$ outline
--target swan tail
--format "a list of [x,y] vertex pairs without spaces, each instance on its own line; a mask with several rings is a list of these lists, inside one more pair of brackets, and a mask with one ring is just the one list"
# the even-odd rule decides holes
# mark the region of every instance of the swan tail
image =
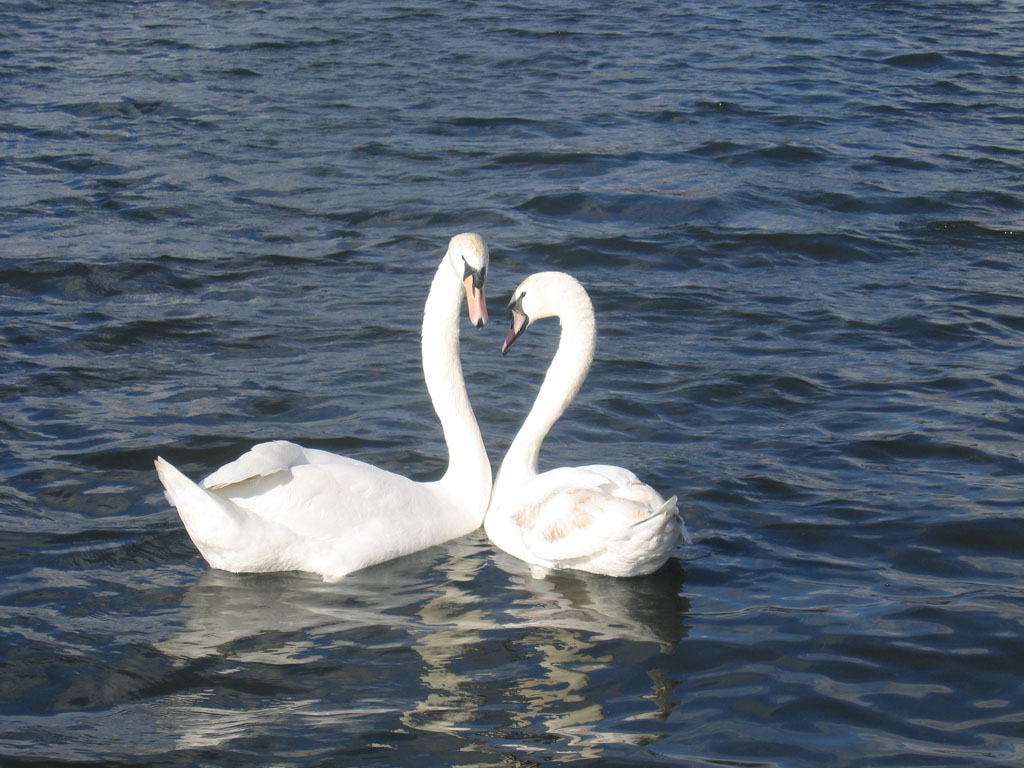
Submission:
[[196,484],[163,458],[159,457],[155,461],[156,470],[165,490],[165,496],[176,509],[192,541],[210,566],[233,572],[246,572],[276,570],[281,569],[279,556],[294,535],[282,526],[271,524]]
[[654,512],[654,516],[666,515],[672,515],[677,519],[680,531],[680,536],[686,544],[692,545],[693,541],[684,521],[678,510],[678,497],[674,495],[666,501]]

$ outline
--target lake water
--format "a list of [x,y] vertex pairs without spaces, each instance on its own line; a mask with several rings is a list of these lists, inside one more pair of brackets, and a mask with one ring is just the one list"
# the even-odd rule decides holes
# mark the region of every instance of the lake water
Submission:
[[[0,666],[0,765],[9,766],[655,766],[970,766],[1024,762],[1024,13],[1020,2],[541,3],[537,2],[151,2],[12,0],[0,6]],[[491,244],[491,325],[463,332],[463,358],[472,397],[495,467],[527,410],[558,335],[542,323],[501,359],[504,300],[531,271],[569,270],[592,292],[601,337],[585,389],[545,443],[542,464],[610,463],[629,467],[664,494],[676,493],[694,540],[654,575],[629,581],[564,573],[540,581],[477,534],[326,584],[305,574],[234,575],[208,569],[162,495],[151,461],[160,453],[198,479],[259,441],[282,438],[354,456],[423,480],[440,475],[445,451],[421,378],[418,337],[424,296],[449,236],[478,230]]]

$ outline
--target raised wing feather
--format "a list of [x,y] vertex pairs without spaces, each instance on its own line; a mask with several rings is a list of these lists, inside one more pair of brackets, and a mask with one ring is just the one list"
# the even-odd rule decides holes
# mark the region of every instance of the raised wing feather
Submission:
[[233,484],[239,483],[291,469],[295,465],[308,462],[306,450],[296,444],[286,441],[273,441],[256,445],[237,459],[218,469],[202,481],[202,486],[211,490],[221,489]]

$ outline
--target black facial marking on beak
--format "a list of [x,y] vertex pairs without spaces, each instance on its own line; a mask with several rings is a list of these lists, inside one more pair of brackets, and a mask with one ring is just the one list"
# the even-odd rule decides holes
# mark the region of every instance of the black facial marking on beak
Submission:
[[527,328],[530,323],[530,319],[522,309],[522,297],[525,293],[510,301],[506,310],[506,314],[510,323],[510,327],[507,335],[502,347],[502,355],[505,356],[512,345]]
[[463,281],[472,276],[474,289],[480,290],[484,283],[486,278],[486,266],[478,270],[470,266],[463,256],[464,268]]
[[509,301],[506,308],[506,315],[511,318],[513,312],[517,312],[525,317],[527,317],[522,305],[523,299],[526,295],[526,291],[524,291],[517,296],[513,296]]

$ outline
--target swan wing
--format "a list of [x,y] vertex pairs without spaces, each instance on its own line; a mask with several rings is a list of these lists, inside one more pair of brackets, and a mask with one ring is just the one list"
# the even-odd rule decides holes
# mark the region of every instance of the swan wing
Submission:
[[601,487],[619,498],[629,499],[648,508],[653,517],[672,516],[678,519],[681,537],[688,544],[692,544],[692,539],[679,513],[677,496],[673,496],[667,500],[653,488],[640,480],[633,472],[624,468],[611,465],[589,465],[578,469],[587,470],[605,479],[605,483]]
[[680,536],[681,526],[674,497],[666,501],[650,487],[640,482],[632,472],[618,467],[594,466],[555,469],[537,476],[524,490],[512,518],[531,561],[623,576],[650,572],[664,563]]
[[361,525],[376,525],[375,521],[387,520],[399,526],[392,534],[397,536],[410,526],[418,528],[424,523],[423,517],[438,510],[440,499],[428,486],[357,460],[316,449],[308,449],[287,441],[274,441],[256,445],[238,459],[217,470],[205,479],[201,485],[217,496],[264,519],[283,525],[302,536],[322,538],[349,535]]
[[524,490],[513,517],[521,533],[524,545],[538,558],[559,562],[595,555],[605,549],[618,532],[650,514],[650,510],[619,492],[619,484],[599,467],[557,468],[537,476]]
[[610,465],[589,465],[574,469],[588,471],[601,479],[601,488],[619,498],[629,499],[653,509],[660,507],[665,501],[663,497],[650,486],[640,480],[636,474],[626,468]]
[[165,463],[158,464],[168,496],[200,551],[212,566],[232,571],[306,570],[333,581],[350,572],[430,547],[470,532],[480,525],[478,515],[469,520],[435,483],[421,483],[356,460],[283,442],[261,444],[206,479],[212,487],[195,484]]
[[[216,489],[213,493],[262,518],[284,525],[303,537],[336,539],[357,536],[367,539],[364,546],[370,546],[374,536],[379,536],[380,543],[401,539],[419,543],[427,536],[427,529],[434,527],[438,536],[446,536],[449,532],[444,522],[452,517],[452,510],[446,507],[443,496],[435,486],[412,481],[405,477],[351,458],[316,452],[305,460],[266,474],[256,474]],[[448,536],[426,545],[447,540]]]
[[283,440],[257,444],[237,459],[225,465],[212,473],[202,481],[202,486],[211,490],[216,490],[257,478],[271,475],[277,472],[286,471],[298,464],[310,462],[306,449],[296,444]]

